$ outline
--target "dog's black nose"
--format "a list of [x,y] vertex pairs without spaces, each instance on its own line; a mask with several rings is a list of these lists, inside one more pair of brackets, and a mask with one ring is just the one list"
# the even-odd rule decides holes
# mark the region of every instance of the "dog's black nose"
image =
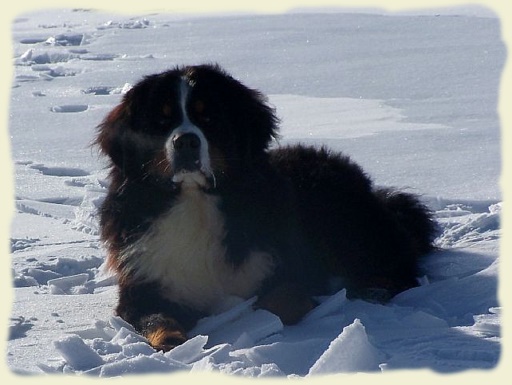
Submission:
[[191,150],[194,151],[199,149],[200,145],[200,138],[196,134],[192,133],[185,133],[176,136],[173,140],[173,145],[175,150],[180,151],[187,151]]
[[195,133],[183,133],[175,136],[172,140],[173,153],[172,162],[176,171],[193,171],[198,170],[201,166],[200,160],[201,140]]

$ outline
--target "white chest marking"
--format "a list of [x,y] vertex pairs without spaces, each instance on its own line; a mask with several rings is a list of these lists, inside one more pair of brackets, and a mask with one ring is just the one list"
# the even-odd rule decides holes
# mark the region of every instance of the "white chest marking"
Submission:
[[225,260],[225,247],[222,242],[225,236],[224,219],[217,206],[217,197],[206,194],[194,186],[184,184],[180,196],[174,206],[154,224],[149,232],[133,245],[125,250],[122,257],[127,263],[127,268],[139,279],[158,282],[164,289],[163,294],[171,301],[191,306],[196,309],[211,313],[215,312],[230,297],[236,296],[246,299],[254,295],[262,280],[272,272],[273,264],[271,256],[262,252],[253,252],[241,266],[235,269]]

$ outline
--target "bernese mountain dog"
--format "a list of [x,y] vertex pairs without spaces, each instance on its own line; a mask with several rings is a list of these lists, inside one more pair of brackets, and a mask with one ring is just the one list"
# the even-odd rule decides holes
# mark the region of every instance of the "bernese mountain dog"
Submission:
[[201,318],[222,311],[239,300],[257,297],[254,306],[274,313],[286,324],[295,324],[316,305],[315,298],[345,287],[349,298],[385,301],[402,291],[417,285],[419,257],[432,250],[436,227],[430,212],[415,195],[391,189],[375,187],[361,168],[346,156],[329,150],[298,145],[269,148],[277,136],[278,118],[263,94],[240,83],[216,64],[180,67],[144,78],[125,94],[121,103],[110,112],[99,126],[95,142],[110,161],[110,182],[106,198],[100,209],[101,238],[107,250],[107,265],[118,277],[119,295],[116,313],[143,335],[155,349],[167,351],[187,340],[187,334]]

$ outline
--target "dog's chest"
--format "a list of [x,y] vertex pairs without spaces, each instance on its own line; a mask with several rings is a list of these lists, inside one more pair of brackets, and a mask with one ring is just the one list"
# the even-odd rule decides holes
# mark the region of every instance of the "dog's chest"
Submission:
[[128,259],[136,264],[130,268],[141,279],[158,282],[162,288],[162,294],[171,301],[187,305],[199,310],[211,313],[222,307],[224,302],[233,297],[249,298],[254,294],[263,279],[272,272],[272,259],[268,254],[260,252],[250,253],[242,265],[234,269],[225,259],[226,247],[223,242],[225,235],[224,217],[218,206],[218,197],[203,193],[199,188],[183,192],[170,210],[156,221],[148,233],[127,253],[133,255]]

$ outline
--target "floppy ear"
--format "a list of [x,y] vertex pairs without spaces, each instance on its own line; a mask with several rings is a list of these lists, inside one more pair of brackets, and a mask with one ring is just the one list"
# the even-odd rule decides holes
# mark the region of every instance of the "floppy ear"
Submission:
[[123,148],[123,138],[129,127],[131,116],[131,109],[133,94],[133,89],[131,89],[124,97],[121,103],[118,105],[109,113],[98,127],[98,134],[94,142],[95,145],[99,146],[101,152],[110,158],[112,164],[118,167],[122,170],[126,168],[126,159],[125,152]]
[[275,113],[275,109],[270,105],[266,96],[257,90],[246,86],[225,72],[219,66],[215,66],[216,70],[223,76],[222,88],[230,91],[225,93],[229,100],[229,104],[232,108],[233,117],[236,121],[238,127],[242,129],[241,133],[246,146],[245,151],[246,157],[249,159],[262,153],[267,149],[271,141],[278,138],[278,128],[279,120]]
[[220,108],[226,113],[233,124],[234,133],[240,137],[240,150],[246,159],[250,160],[260,155],[266,150],[273,138],[279,137],[277,133],[279,120],[276,116],[274,109],[270,106],[266,97],[257,90],[249,88],[233,77],[217,64],[213,63],[191,67],[186,71],[186,75],[214,99],[218,100],[222,104]]
[[245,134],[248,153],[253,156],[259,154],[267,149],[273,139],[277,139],[279,136],[277,132],[279,120],[275,113],[274,108],[269,105],[267,97],[258,91],[253,89],[248,88],[242,85],[243,89],[243,97],[239,97],[240,105],[241,117],[246,130]]

